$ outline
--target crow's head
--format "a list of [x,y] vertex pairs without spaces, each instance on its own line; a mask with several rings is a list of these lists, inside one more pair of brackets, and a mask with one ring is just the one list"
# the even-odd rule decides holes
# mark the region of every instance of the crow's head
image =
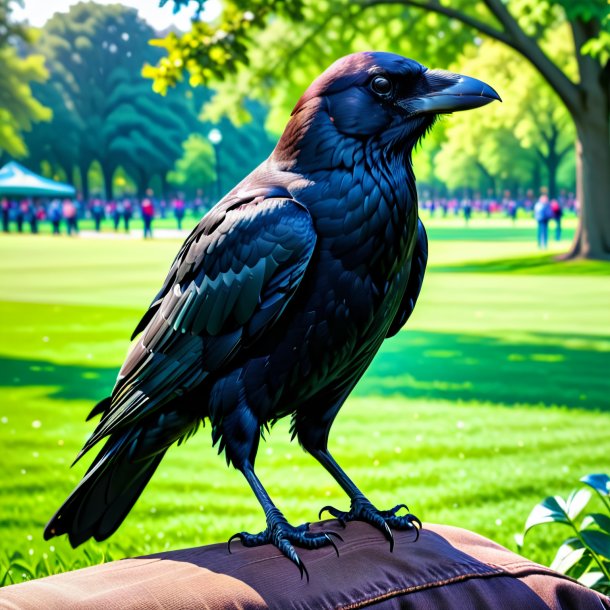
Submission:
[[431,125],[438,114],[447,113],[479,107],[500,98],[490,86],[473,78],[441,70],[430,70],[413,60],[394,54],[382,52],[362,52],[343,57],[330,66],[305,92],[293,111],[293,118],[298,119],[302,113],[308,114],[307,109],[318,115],[326,112],[335,129],[342,134],[357,138],[376,138],[386,144],[414,144]]

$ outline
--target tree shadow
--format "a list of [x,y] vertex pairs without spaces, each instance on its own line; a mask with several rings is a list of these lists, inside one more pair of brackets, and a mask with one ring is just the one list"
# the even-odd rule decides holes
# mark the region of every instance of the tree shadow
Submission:
[[24,387],[29,386],[49,388],[49,397],[64,400],[98,400],[110,392],[115,382],[118,371],[118,367],[96,367],[88,365],[71,365],[59,364],[41,360],[27,360],[0,356],[0,387]]
[[[609,378],[610,340],[594,336],[533,333],[489,336],[411,331],[402,331],[395,337],[387,341],[354,391],[355,396],[399,394],[414,398],[485,402],[509,405],[556,405],[582,409],[610,411],[610,382]],[[65,400],[98,400],[112,390],[118,371],[118,367],[95,367],[90,365],[58,364],[41,360],[14,359],[2,356],[0,360],[0,387],[32,386],[48,388],[50,398]]]
[[582,409],[610,411],[610,382],[609,378],[610,340],[592,336],[531,333],[523,335],[485,336],[403,331],[384,345],[355,391],[359,395],[382,395],[403,394],[408,397],[457,401],[472,401],[514,405],[556,405]]

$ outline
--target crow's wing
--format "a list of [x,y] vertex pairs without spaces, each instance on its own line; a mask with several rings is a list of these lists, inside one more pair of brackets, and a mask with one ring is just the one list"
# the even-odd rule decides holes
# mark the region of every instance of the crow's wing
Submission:
[[418,219],[418,234],[416,243],[412,257],[410,274],[404,294],[398,311],[387,333],[386,338],[394,336],[402,328],[409,318],[413,311],[419,295],[423,281],[426,268],[428,253],[428,242],[426,232],[421,220]]
[[279,318],[302,280],[315,247],[316,235],[310,215],[305,207],[290,198],[266,198],[259,196],[214,209],[206,215],[184,244],[173,264],[164,285],[136,330],[144,330],[141,338],[132,348],[121,370],[111,397],[97,412],[104,411],[101,422],[79,456],[105,436],[148,415],[165,403],[191,390],[203,381],[208,374],[229,362],[244,345],[252,342]]

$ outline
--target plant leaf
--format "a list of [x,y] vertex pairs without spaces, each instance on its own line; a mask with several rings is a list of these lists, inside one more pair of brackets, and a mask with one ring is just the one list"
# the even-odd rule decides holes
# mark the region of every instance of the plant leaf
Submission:
[[555,570],[565,574],[580,561],[586,551],[585,547],[578,538],[570,538],[560,546],[550,567]]
[[602,494],[610,497],[610,477],[605,474],[590,474],[581,478],[580,481],[585,484]]
[[606,559],[610,560],[610,535],[598,530],[588,529],[590,530],[581,531],[580,534],[586,545],[592,549],[596,554],[600,555]]
[[515,535],[514,533],[514,538],[518,551],[521,553],[524,542],[524,535],[520,533],[516,533]]
[[582,521],[581,530],[589,529],[591,525],[595,524],[603,531],[610,534],[610,517],[604,514],[600,513],[591,513],[586,515]]
[[534,507],[529,516],[526,522],[524,536],[531,528],[544,523],[556,523],[571,524],[567,512],[567,506],[563,498],[558,495],[553,497],[548,497],[539,504]]
[[567,509],[568,515],[571,520],[575,520],[580,514],[590,500],[592,493],[587,489],[582,488],[573,491],[567,499]]
[[601,571],[591,571],[582,575],[577,581],[591,589],[596,589],[597,586],[603,584],[605,576]]

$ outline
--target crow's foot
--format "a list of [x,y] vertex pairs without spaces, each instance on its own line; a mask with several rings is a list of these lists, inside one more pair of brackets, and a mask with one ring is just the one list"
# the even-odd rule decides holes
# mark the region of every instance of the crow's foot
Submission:
[[374,507],[369,500],[362,496],[356,496],[352,500],[349,512],[341,511],[331,506],[326,506],[320,510],[319,518],[325,511],[336,518],[344,527],[346,522],[357,520],[366,522],[380,530],[390,543],[390,551],[392,551],[394,546],[394,537],[390,528],[401,530],[406,530],[413,529],[416,533],[416,541],[419,536],[419,531],[422,526],[421,521],[414,515],[410,513],[399,515],[395,514],[402,509],[409,510],[405,504],[400,504],[389,510],[379,510]]
[[293,545],[308,549],[316,549],[329,545],[333,547],[338,557],[339,553],[333,538],[343,541],[342,537],[334,532],[313,533],[308,531],[309,525],[308,523],[295,527],[289,524],[279,510],[275,509],[267,513],[267,529],[257,534],[251,534],[247,532],[241,532],[234,535],[230,538],[228,544],[230,553],[230,545],[233,540],[239,539],[244,546],[253,547],[271,543],[278,549],[300,569],[301,579],[304,575],[309,581],[309,577],[306,567],[296,552]]

